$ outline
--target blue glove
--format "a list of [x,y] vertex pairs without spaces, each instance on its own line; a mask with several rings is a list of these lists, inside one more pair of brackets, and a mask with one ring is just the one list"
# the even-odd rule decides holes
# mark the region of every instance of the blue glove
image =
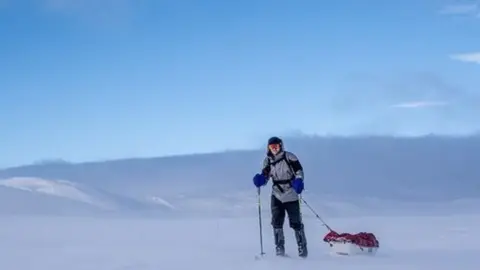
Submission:
[[258,173],[254,176],[253,181],[253,182],[256,187],[260,187],[266,184],[267,180],[265,176],[262,174],[258,174]]
[[292,181],[292,187],[295,191],[297,194],[301,194],[304,189],[304,183],[302,179],[301,178],[297,178]]

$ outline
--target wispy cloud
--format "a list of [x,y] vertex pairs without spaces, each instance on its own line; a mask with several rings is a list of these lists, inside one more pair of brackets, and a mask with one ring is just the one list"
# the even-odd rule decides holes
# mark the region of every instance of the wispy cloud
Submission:
[[[443,7],[440,11],[441,14],[450,15],[455,15],[471,17],[473,16],[480,19],[480,0],[475,1],[470,1],[466,3],[449,5]],[[478,52],[452,54],[448,56],[453,60],[465,62],[472,63],[480,64],[480,51]]]
[[450,55],[450,57],[451,59],[464,62],[468,62],[473,63],[480,64],[480,52],[476,52],[472,53],[456,54]]
[[448,5],[442,8],[440,11],[441,14],[458,15],[466,15],[477,14],[479,10],[479,4],[475,3],[471,3],[473,4],[464,4]]
[[439,12],[440,14],[449,15],[459,15],[480,17],[480,3],[476,2],[471,2],[473,3],[461,4],[456,4],[444,6]]
[[398,108],[420,108],[431,107],[444,106],[449,105],[445,102],[435,101],[412,101],[410,102],[400,103],[392,105],[391,107]]

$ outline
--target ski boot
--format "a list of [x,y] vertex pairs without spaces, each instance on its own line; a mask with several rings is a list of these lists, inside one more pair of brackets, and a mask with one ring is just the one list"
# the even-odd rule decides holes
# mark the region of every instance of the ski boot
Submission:
[[295,230],[295,235],[297,243],[298,249],[298,255],[303,258],[306,258],[308,255],[307,242],[303,227],[302,229],[299,229]]
[[279,228],[275,229],[274,230],[274,235],[275,245],[276,255],[279,256],[285,256],[285,250],[284,246],[285,242],[284,233],[282,228],[278,229]]

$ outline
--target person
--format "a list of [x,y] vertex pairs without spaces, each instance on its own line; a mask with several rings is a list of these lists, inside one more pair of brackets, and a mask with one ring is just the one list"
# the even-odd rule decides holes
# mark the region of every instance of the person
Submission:
[[261,172],[256,174],[253,179],[254,184],[258,189],[266,185],[271,178],[272,184],[272,189],[270,206],[271,208],[271,224],[273,228],[276,255],[285,256],[285,241],[283,228],[286,214],[288,214],[290,228],[294,229],[294,232],[298,248],[298,255],[301,257],[308,257],[307,243],[301,214],[299,196],[302,192],[304,188],[304,173],[302,165],[296,155],[291,152],[285,150],[283,142],[279,137],[271,137],[268,141],[268,147]]

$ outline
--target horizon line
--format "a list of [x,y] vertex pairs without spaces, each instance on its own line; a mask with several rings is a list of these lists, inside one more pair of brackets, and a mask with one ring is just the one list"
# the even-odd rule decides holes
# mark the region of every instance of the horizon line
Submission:
[[[63,165],[77,165],[97,163],[108,162],[122,162],[130,160],[140,160],[157,159],[178,158],[202,155],[213,155],[222,154],[230,152],[242,152],[261,151],[263,147],[254,147],[250,148],[241,148],[237,149],[233,148],[228,148],[223,150],[219,150],[179,154],[144,156],[137,156],[100,159],[95,159],[80,161],[71,161],[60,158],[49,158],[41,159],[28,163],[12,166],[0,167],[0,171],[24,167],[65,164]],[[432,133],[416,135],[411,135],[377,134],[357,134],[351,135],[329,134],[309,134],[305,133],[292,135],[278,136],[285,140],[317,139],[355,139],[378,138],[405,139],[441,138],[462,139],[480,137],[480,131],[467,134],[442,134]]]

